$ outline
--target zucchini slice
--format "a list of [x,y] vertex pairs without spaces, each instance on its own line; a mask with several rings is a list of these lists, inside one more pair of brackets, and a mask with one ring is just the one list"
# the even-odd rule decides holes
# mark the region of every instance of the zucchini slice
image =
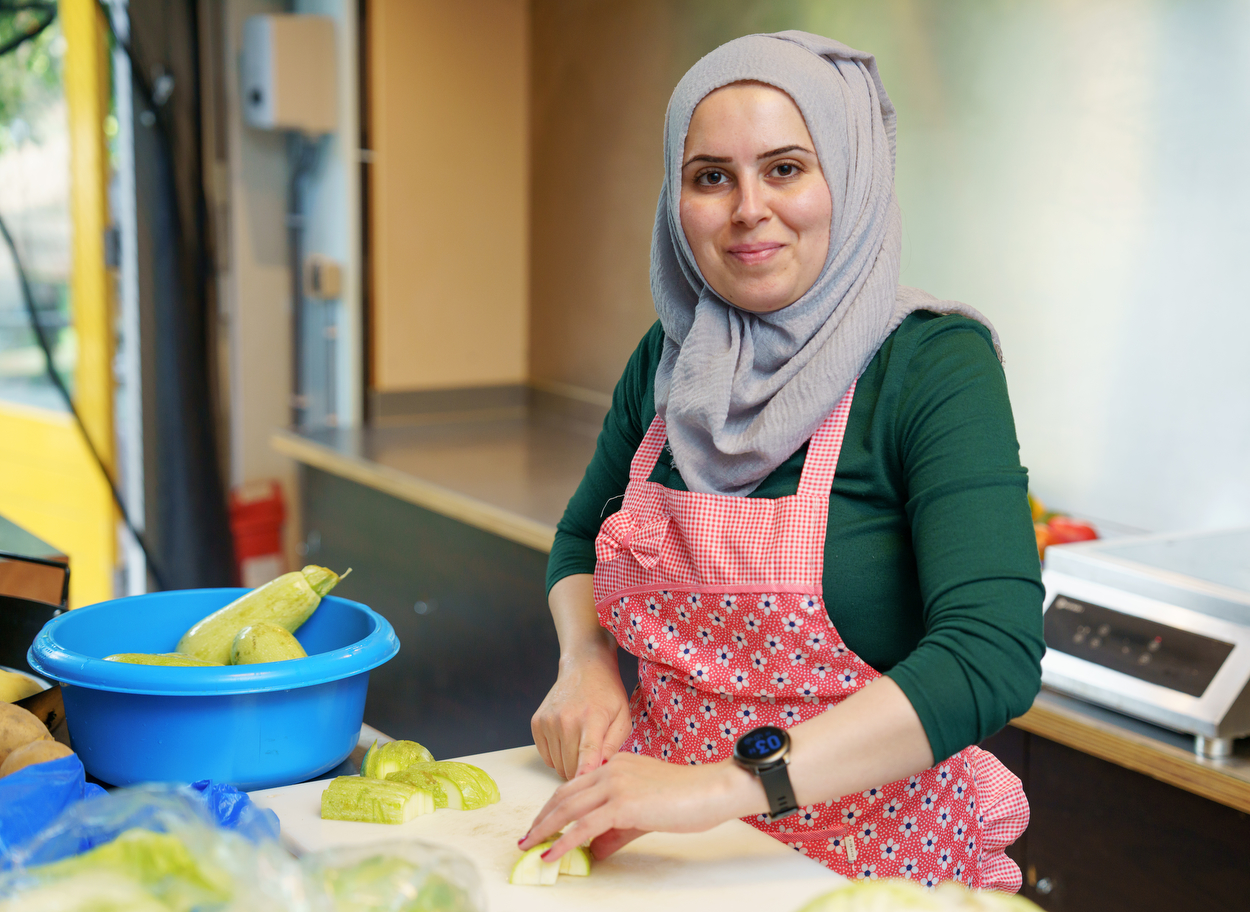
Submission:
[[334,779],[323,793],[321,803],[321,818],[326,819],[392,824],[400,824],[435,810],[433,793],[408,783],[355,776],[344,776]]

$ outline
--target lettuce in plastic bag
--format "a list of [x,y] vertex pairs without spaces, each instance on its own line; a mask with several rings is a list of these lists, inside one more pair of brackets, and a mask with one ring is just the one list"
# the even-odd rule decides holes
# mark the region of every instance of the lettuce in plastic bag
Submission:
[[169,912],[169,907],[155,899],[141,885],[126,877],[106,872],[80,873],[53,883],[36,885],[9,900],[0,901],[0,909],[4,912]]
[[[323,912],[325,898],[310,889],[300,865],[272,840],[255,844],[237,833],[217,827],[209,807],[199,798],[168,787],[137,787],[91,798],[70,807],[52,824],[12,855],[13,868],[0,877],[0,911],[110,912],[114,909],[175,912]],[[83,885],[101,883],[108,889],[94,890]]]
[[[297,861],[270,837],[270,820],[259,816],[237,831],[223,828],[221,808],[213,806],[216,799],[184,786],[138,786],[90,798],[68,807],[54,822],[11,855],[12,869],[0,874],[0,912],[483,912],[485,905],[477,872],[471,862],[458,852],[415,840],[324,851]],[[237,810],[239,803],[227,795],[224,800]],[[252,842],[242,832],[259,838]]]
[[40,879],[48,881],[96,872],[111,873],[138,883],[170,909],[185,912],[205,905],[222,904],[230,899],[233,890],[230,876],[221,868],[194,858],[183,841],[176,835],[135,828],[123,832],[112,841],[96,847],[83,854],[38,868]]
[[409,840],[330,850],[307,856],[302,861],[310,879],[320,884],[333,904],[334,912],[481,912],[485,907],[479,878],[471,862],[458,852],[415,840]]

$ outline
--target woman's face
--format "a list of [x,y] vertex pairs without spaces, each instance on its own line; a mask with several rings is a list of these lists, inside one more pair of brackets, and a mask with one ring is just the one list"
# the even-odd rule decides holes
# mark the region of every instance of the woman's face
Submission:
[[832,206],[830,193],[802,114],[787,93],[756,82],[724,86],[705,97],[693,112],[685,142],[680,200],[680,218],[683,231],[704,278],[723,299],[742,309],[758,313],[774,312],[798,300],[814,283],[823,269],[829,246]]

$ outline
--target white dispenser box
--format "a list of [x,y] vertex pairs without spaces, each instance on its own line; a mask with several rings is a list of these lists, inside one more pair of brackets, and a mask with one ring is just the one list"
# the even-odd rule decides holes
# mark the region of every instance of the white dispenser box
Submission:
[[314,135],[333,132],[337,127],[335,23],[331,17],[305,14],[273,14],[248,17],[244,24],[241,69],[241,85],[245,120],[252,126],[264,129],[291,129]]

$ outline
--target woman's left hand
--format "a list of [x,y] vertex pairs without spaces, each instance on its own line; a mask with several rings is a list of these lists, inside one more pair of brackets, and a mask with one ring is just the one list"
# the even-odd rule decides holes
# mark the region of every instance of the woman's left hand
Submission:
[[573,823],[544,856],[545,861],[555,861],[571,848],[589,841],[595,857],[604,858],[638,836],[650,831],[697,832],[712,828],[726,820],[767,810],[767,800],[757,779],[729,761],[698,766],[681,766],[630,753],[616,753],[606,764],[559,787],[535,819],[531,829],[518,845],[524,850],[538,844]]

